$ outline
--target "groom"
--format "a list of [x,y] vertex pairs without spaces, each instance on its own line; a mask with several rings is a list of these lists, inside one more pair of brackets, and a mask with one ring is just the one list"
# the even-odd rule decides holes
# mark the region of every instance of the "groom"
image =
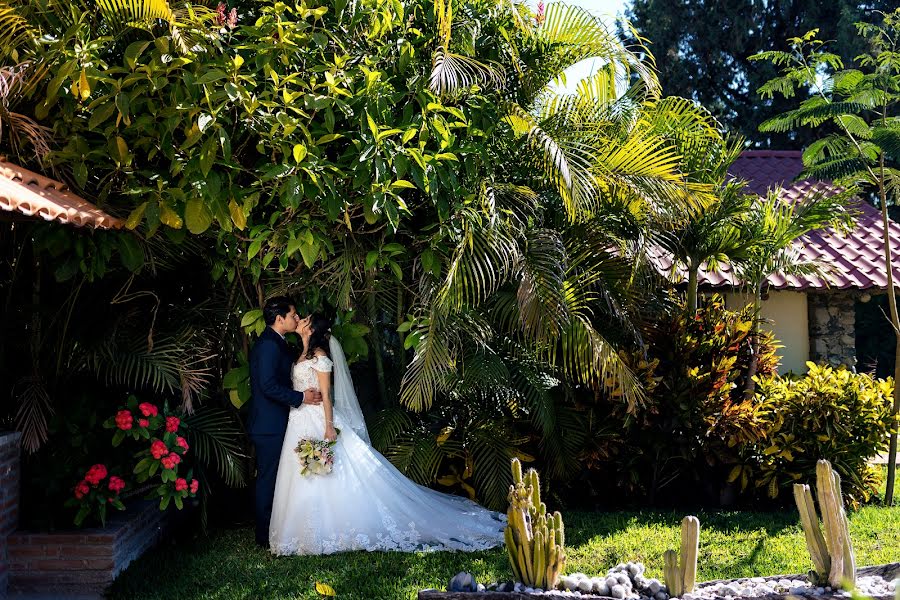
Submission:
[[263,309],[264,320],[267,326],[253,346],[250,356],[250,372],[251,396],[248,432],[255,449],[257,470],[255,497],[255,540],[261,547],[269,548],[269,524],[271,516],[278,466],[290,408],[299,407],[302,403],[317,404],[322,402],[321,394],[316,390],[296,391],[292,388],[291,371],[296,354],[288,345],[284,337],[286,333],[295,331],[300,321],[293,304],[285,297],[275,297],[268,300]]

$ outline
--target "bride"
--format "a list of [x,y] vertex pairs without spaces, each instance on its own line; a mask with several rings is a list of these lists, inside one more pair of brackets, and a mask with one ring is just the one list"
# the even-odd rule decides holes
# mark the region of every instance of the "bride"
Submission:
[[[291,371],[294,390],[316,389],[322,391],[323,403],[318,405],[305,404],[291,410],[280,458],[269,534],[271,551],[277,555],[313,555],[355,550],[379,551],[458,550],[481,550],[500,545],[503,540],[504,516],[490,511],[465,498],[441,493],[419,485],[408,479],[371,446],[341,345],[330,334],[330,320],[316,312],[300,322],[297,331],[303,342],[303,352]],[[335,440],[333,472],[322,475],[302,475],[295,449],[300,439]]]

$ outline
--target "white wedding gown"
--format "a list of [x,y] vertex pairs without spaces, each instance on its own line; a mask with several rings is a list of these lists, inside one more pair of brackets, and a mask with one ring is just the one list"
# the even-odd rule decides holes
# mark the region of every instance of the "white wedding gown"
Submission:
[[[333,472],[323,475],[301,475],[294,449],[301,438],[322,439],[325,429],[323,405],[305,405],[291,410],[280,460],[270,527],[270,549],[275,555],[315,555],[357,550],[378,551],[463,550],[468,552],[502,545],[505,515],[492,512],[465,498],[441,493],[419,485],[408,479],[370,445],[354,394],[350,405],[335,388],[334,425],[341,430],[333,449],[335,454]],[[295,363],[292,373],[293,388],[297,390],[319,389],[316,371],[331,372],[334,364],[325,356]],[[338,344],[339,359],[332,340],[332,355],[337,361],[344,358]],[[344,381],[350,381],[348,369]]]

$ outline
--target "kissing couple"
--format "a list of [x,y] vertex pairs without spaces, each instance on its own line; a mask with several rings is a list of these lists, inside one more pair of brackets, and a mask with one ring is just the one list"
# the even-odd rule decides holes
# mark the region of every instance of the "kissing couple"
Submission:
[[[505,516],[488,510],[463,497],[438,492],[410,481],[371,445],[342,347],[331,333],[332,320],[321,313],[299,316],[290,298],[274,297],[266,302],[263,311],[266,328],[255,343],[250,354],[251,399],[248,431],[256,451],[257,477],[255,495],[256,542],[276,555],[315,555],[357,550],[377,551],[480,550],[502,545]],[[301,440],[333,440],[333,469],[326,474],[301,474],[301,462],[295,450]],[[288,344],[284,336],[294,332],[300,339],[299,352]]]

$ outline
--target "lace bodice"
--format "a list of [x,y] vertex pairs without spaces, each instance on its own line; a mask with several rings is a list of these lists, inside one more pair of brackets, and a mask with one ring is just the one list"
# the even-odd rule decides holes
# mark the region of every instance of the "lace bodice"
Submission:
[[291,375],[293,388],[298,391],[304,391],[310,389],[319,390],[319,384],[316,372],[332,372],[333,364],[331,360],[326,356],[317,356],[312,359],[305,359],[294,364]]

